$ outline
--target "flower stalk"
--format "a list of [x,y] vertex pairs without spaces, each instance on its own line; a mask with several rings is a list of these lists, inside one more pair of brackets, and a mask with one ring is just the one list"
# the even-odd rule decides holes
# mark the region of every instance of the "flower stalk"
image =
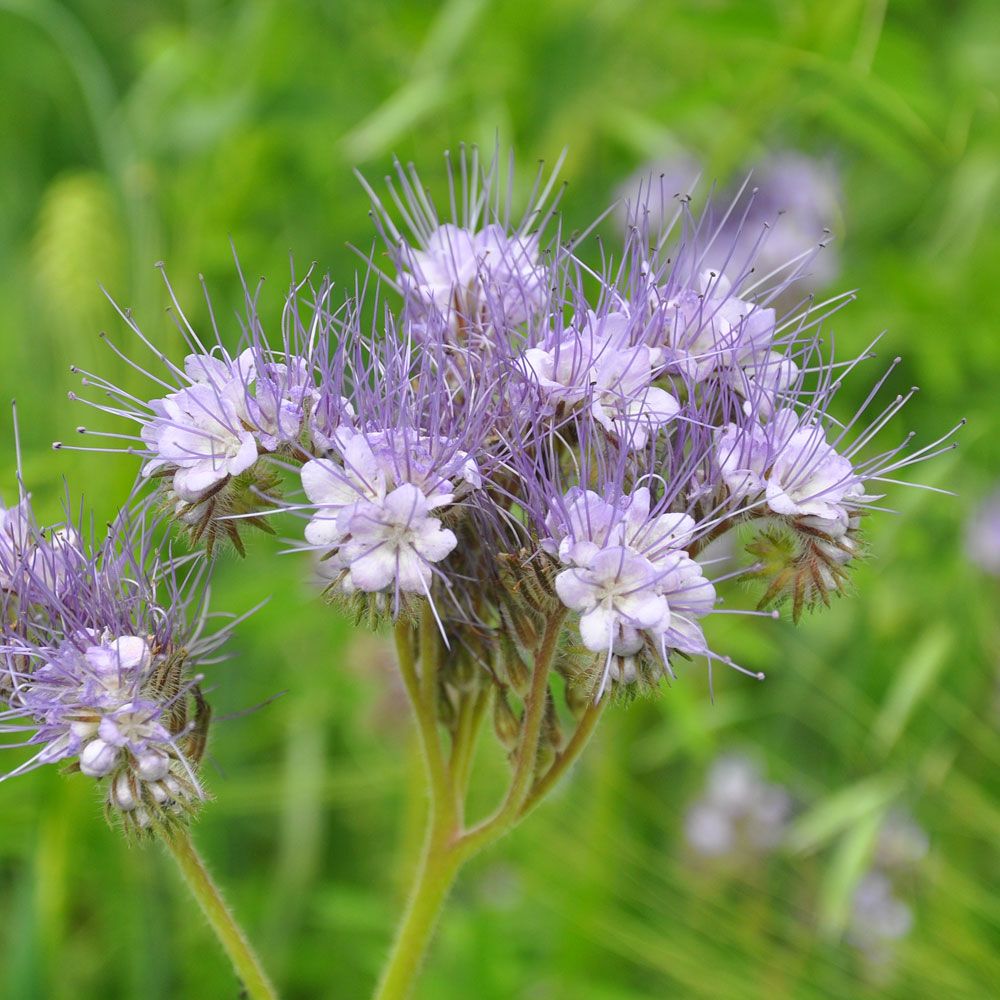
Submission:
[[253,948],[227,905],[194,845],[188,829],[180,824],[160,829],[160,839],[177,866],[193,896],[197,901],[224,951],[229,957],[246,996],[253,1000],[277,1000],[278,995]]
[[[600,704],[589,706],[565,749],[540,777],[536,772],[551,674],[566,614],[557,612],[547,624],[536,655],[519,738],[513,753],[513,771],[505,797],[493,815],[470,829],[464,829],[465,799],[478,731],[491,695],[488,687],[462,693],[449,762],[444,764],[436,714],[437,686],[433,673],[440,668],[440,637],[428,627],[428,618],[434,621],[428,608],[418,627],[399,621],[395,631],[400,667],[418,728],[430,786],[430,810],[424,848],[397,935],[374,996],[376,1000],[402,1000],[410,994],[449,892],[463,864],[507,833],[553,788],[558,778],[583,749],[601,712]],[[419,673],[413,654],[418,638],[421,653]]]

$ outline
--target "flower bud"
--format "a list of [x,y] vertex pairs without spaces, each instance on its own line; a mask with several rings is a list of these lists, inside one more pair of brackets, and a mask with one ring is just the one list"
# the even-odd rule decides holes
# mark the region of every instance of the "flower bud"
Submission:
[[500,743],[508,750],[512,750],[518,741],[521,728],[521,721],[514,712],[508,701],[506,691],[501,689],[497,692],[494,704],[494,729]]
[[169,759],[165,754],[149,751],[137,757],[137,770],[140,776],[146,781],[157,781],[166,776],[169,769]]
[[520,696],[524,696],[527,692],[531,677],[531,670],[521,655],[515,643],[505,636],[502,641],[504,673],[511,688]]
[[138,806],[138,800],[129,773],[123,769],[116,777],[112,786],[112,798],[114,806],[123,811],[132,811]]
[[79,757],[79,765],[82,773],[91,777],[103,777],[113,768],[119,749],[98,738],[90,741],[82,750]]
[[452,670],[449,679],[459,690],[464,691],[474,690],[478,685],[483,669],[472,651],[463,650],[455,657]]
[[163,805],[170,801],[171,797],[167,789],[159,782],[154,781],[148,783],[146,787],[153,800],[159,805]]
[[567,678],[565,689],[565,703],[575,719],[579,719],[594,700],[594,688],[593,679],[585,676]]

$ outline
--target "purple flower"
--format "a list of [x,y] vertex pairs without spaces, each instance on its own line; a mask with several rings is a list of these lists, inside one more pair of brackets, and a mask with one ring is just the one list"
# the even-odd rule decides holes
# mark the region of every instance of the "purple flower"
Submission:
[[[189,812],[203,795],[196,771],[204,736],[199,729],[201,697],[193,667],[216,652],[228,636],[229,627],[204,635],[205,567],[190,557],[175,560],[154,537],[157,525],[122,516],[110,525],[107,536],[95,545],[86,544],[81,529],[68,523],[60,530],[68,557],[48,540],[61,535],[41,531],[32,522],[30,544],[34,553],[55,553],[40,573],[38,559],[23,563],[5,598],[4,630],[0,650],[4,681],[0,688],[8,707],[0,713],[0,732],[28,734],[23,745],[35,753],[7,774],[7,778],[50,763],[68,761],[93,780],[107,779],[108,810],[124,815],[129,828],[140,832],[154,822],[168,822]],[[58,558],[63,573],[53,573]]]
[[1000,576],[1000,490],[997,490],[981,502],[967,523],[965,548],[969,559],[982,570],[995,576]]
[[[112,404],[84,398],[85,403],[106,414],[126,417],[138,425],[139,436],[109,434],[80,426],[78,433],[132,442],[125,450],[142,455],[144,477],[167,480],[178,499],[194,506],[252,468],[260,455],[294,450],[302,445],[314,426],[332,428],[342,407],[324,399],[322,415],[317,414],[322,395],[316,381],[334,319],[329,307],[330,287],[324,282],[307,302],[307,281],[294,282],[285,303],[281,350],[268,345],[257,310],[256,298],[244,285],[247,313],[238,350],[234,354],[223,343],[212,314],[212,338],[201,338],[185,317],[166,278],[167,289],[177,309],[181,329],[191,350],[181,368],[154,349],[129,312],[119,311],[134,336],[153,353],[164,371],[162,376],[130,361],[132,366],[145,373],[159,391],[147,402],[88,372],[81,372],[84,386],[104,390]],[[312,315],[302,317],[303,302]]]
[[250,418],[247,385],[253,381],[252,351],[246,350],[237,358],[189,355],[185,362],[185,372],[192,382],[191,386],[150,402],[154,417],[142,427],[142,437],[152,454],[143,467],[143,476],[148,476],[165,468],[173,470],[172,485],[179,498],[190,503],[197,502],[212,487],[250,468],[258,458],[257,439],[247,427]]
[[650,562],[623,546],[597,549],[582,565],[573,567],[558,574],[555,579],[556,592],[567,607],[580,612],[580,633],[586,647],[596,652],[609,652],[619,656],[629,656],[639,652],[643,644],[642,630],[662,632],[670,626],[670,607],[665,597],[657,592],[657,572]]
[[335,567],[344,571],[343,589],[376,592],[394,585],[402,592],[429,593],[434,564],[445,558],[454,548],[458,539],[431,512],[453,504],[457,491],[478,488],[482,482],[475,462],[460,450],[453,449],[447,441],[381,432],[366,434],[343,427],[334,438],[333,456],[308,461],[301,469],[303,489],[317,511],[304,531],[307,543],[328,553],[328,574]]
[[291,356],[286,363],[273,361],[258,366],[254,395],[247,403],[248,419],[254,430],[254,436],[264,450],[273,452],[285,445],[299,443],[309,419],[313,414],[319,394],[315,381],[315,377],[307,358]]
[[345,540],[337,555],[348,569],[350,585],[366,592],[376,592],[396,583],[401,591],[429,593],[433,576],[431,566],[446,557],[456,546],[457,538],[451,530],[443,528],[439,519],[428,514],[442,503],[441,495],[428,497],[413,483],[405,483],[386,495],[379,503],[363,502],[355,506],[345,524]]
[[80,533],[74,525],[68,523],[57,525],[43,531],[37,525],[28,494],[22,492],[21,500],[11,508],[0,507],[0,593],[5,594],[12,607],[6,618],[8,626],[19,617],[23,608],[40,599],[61,598],[85,562]]
[[[631,211],[623,252],[582,249],[589,230],[564,240],[554,224],[554,178],[540,174],[523,214],[512,211],[506,168],[471,149],[449,171],[447,210],[439,210],[413,168],[396,163],[385,203],[366,185],[391,263],[386,274],[373,251],[343,303],[333,303],[331,281],[294,280],[281,312],[280,343],[268,344],[254,291],[247,289],[238,346],[198,334],[177,308],[190,355],[182,369],[151,348],[162,368],[149,403],[88,375],[113,401],[98,408],[137,423],[137,436],[115,435],[144,458],[146,478],[165,482],[165,501],[196,539],[225,529],[240,548],[235,525],[259,523],[261,513],[279,504],[302,517],[306,548],[321,555],[323,576],[358,609],[397,616],[429,600],[448,646],[502,676],[504,649],[533,650],[551,614],[569,608],[591,662],[604,657],[603,681],[656,680],[680,654],[713,657],[701,628],[717,597],[699,562],[703,549],[740,524],[752,533],[750,570],[766,587],[760,608],[790,597],[794,615],[843,589],[849,565],[860,550],[861,520],[902,468],[944,451],[946,438],[913,449],[910,436],[883,449],[869,447],[909,399],[909,393],[875,407],[887,371],[854,415],[835,415],[837,391],[869,353],[846,361],[829,356],[818,330],[851,295],[816,304],[796,292],[818,247],[801,247],[773,267],[765,260],[774,237],[754,206],[783,207],[745,190],[695,216],[688,202],[648,183]],[[301,486],[302,498],[282,499],[282,476]],[[122,313],[133,334],[150,346],[130,315]],[[659,232],[657,216],[673,219],[667,233]]]
[[717,432],[716,457],[721,476],[733,498],[743,501],[763,501],[772,513],[794,518],[807,518],[833,538],[843,535],[864,494],[864,485],[849,460],[841,455],[828,443],[822,426],[802,419],[791,409],[779,410],[767,424],[728,425]]
[[[651,490],[642,486],[612,505],[592,491],[571,490],[545,521],[548,536],[541,545],[568,567],[555,577],[555,589],[564,606],[581,613],[580,634],[587,649],[608,654],[607,669],[631,670],[628,660],[640,652],[647,641],[665,665],[672,650],[706,655],[707,645],[698,619],[714,610],[715,588],[705,579],[700,565],[685,551],[699,532],[691,516],[658,508],[651,511]],[[627,661],[621,665],[612,664],[613,657]]]
[[[550,199],[561,159],[546,180],[540,168],[528,207],[516,222],[511,222],[510,190],[498,155],[483,161],[477,148],[461,149],[457,177],[448,154],[449,217],[442,218],[412,165],[395,164],[395,176],[385,178],[395,210],[387,207],[371,186],[361,179],[372,201],[376,221],[382,237],[394,257],[398,273],[394,283],[404,297],[405,324],[418,336],[434,339],[441,334],[459,342],[480,342],[487,346],[494,337],[534,317],[546,305],[550,283],[549,267],[541,261],[540,238],[559,198]],[[403,232],[396,224],[395,217],[402,219]]]
[[12,583],[20,561],[24,554],[30,535],[30,510],[28,498],[24,495],[15,506],[7,508],[0,501],[0,590],[7,589]]
[[137,636],[115,636],[84,631],[68,637],[50,651],[38,650],[42,661],[27,675],[20,679],[9,700],[12,706],[41,721],[32,742],[44,744],[37,757],[22,768],[78,756],[82,773],[92,777],[103,777],[110,773],[125,748],[138,756],[159,751],[150,748],[150,740],[170,746],[170,735],[157,720],[161,711],[154,706],[143,706],[139,722],[135,703],[144,684],[148,682],[153,660],[147,639]]
[[674,395],[653,383],[660,373],[662,351],[634,341],[636,324],[626,313],[614,312],[601,316],[589,311],[556,336],[548,338],[539,346],[526,349],[514,363],[536,387],[548,411],[583,402],[588,403],[595,419],[606,431],[637,449],[644,448],[651,435],[671,421],[679,413],[680,405]]
[[683,288],[667,297],[661,306],[664,329],[664,340],[672,367],[694,382],[702,381],[714,373],[753,364],[767,352],[775,336],[775,310],[739,298],[734,292],[731,282],[720,272],[707,270],[698,275],[697,286]]
[[200,335],[185,316],[166,277],[167,289],[175,305],[178,325],[191,351],[179,367],[154,348],[129,312],[118,309],[133,335],[152,353],[163,372],[147,371],[129,358],[130,365],[148,376],[155,389],[154,397],[146,401],[89,372],[82,372],[84,387],[100,389],[111,402],[85,398],[81,400],[106,415],[128,418],[137,426],[138,434],[108,433],[86,427],[76,428],[81,435],[109,439],[112,446],[81,449],[99,451],[123,450],[143,457],[142,477],[159,485],[164,505],[188,531],[190,537],[211,552],[217,537],[224,534],[242,555],[241,526],[271,531],[262,515],[273,509],[280,482],[279,461],[302,460],[314,448],[321,449],[340,423],[350,418],[351,405],[322,391],[316,380],[331,372],[330,337],[336,314],[329,304],[331,285],[325,280],[315,290],[307,277],[293,282],[282,312],[280,349],[268,344],[257,308],[257,296],[244,285],[246,312],[236,351],[224,345],[209,302],[211,336]]
[[544,304],[547,288],[547,271],[539,262],[538,238],[534,235],[523,237],[505,232],[502,226],[493,223],[478,232],[445,223],[430,232],[419,249],[403,244],[400,250],[401,273],[398,280],[416,318],[424,318],[428,313],[445,318],[452,329],[462,324],[486,325],[492,315],[500,315],[506,324],[523,323]]

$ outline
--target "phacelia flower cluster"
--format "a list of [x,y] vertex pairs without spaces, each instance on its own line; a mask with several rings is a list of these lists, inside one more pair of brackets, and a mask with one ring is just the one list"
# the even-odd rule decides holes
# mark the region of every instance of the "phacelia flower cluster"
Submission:
[[[44,531],[38,527],[26,495],[17,506],[16,544],[3,550],[3,635],[0,644],[0,696],[7,705],[0,713],[0,732],[19,736],[30,756],[3,777],[8,778],[48,764],[61,764],[101,783],[109,818],[118,818],[131,833],[141,833],[184,819],[205,796],[197,772],[207,733],[208,711],[194,672],[196,664],[225,640],[226,630],[202,636],[204,566],[190,556],[176,561],[153,538],[153,526],[122,515],[94,545],[85,541],[83,527],[69,523]],[[15,515],[4,510],[6,527]]]
[[[758,268],[765,247],[781,229],[780,204],[761,222],[748,189],[729,207],[709,206],[700,218],[651,178],[626,208],[626,237],[617,254],[596,248],[586,232],[564,241],[555,212],[554,177],[540,172],[525,212],[515,214],[502,164],[464,150],[441,212],[412,167],[397,164],[385,198],[366,184],[385,254],[372,253],[353,291],[337,302],[330,281],[294,280],[283,309],[280,339],[267,340],[257,294],[246,291],[241,333],[199,332],[179,313],[191,353],[177,365],[157,352],[148,404],[89,373],[84,380],[113,396],[98,409],[133,420],[143,475],[195,539],[230,538],[239,549],[242,524],[265,527],[270,513],[284,509],[302,520],[300,546],[316,552],[330,593],[373,615],[407,616],[427,607],[462,674],[517,687],[524,673],[511,659],[530,662],[548,625],[565,620],[570,636],[553,666],[589,697],[659,680],[691,656],[714,658],[705,625],[718,610],[720,578],[703,559],[706,546],[738,525],[748,533],[752,564],[734,569],[762,581],[761,608],[789,601],[794,616],[844,590],[851,564],[861,554],[860,525],[899,470],[949,447],[941,440],[915,450],[908,435],[881,449],[877,443],[911,393],[879,399],[896,366],[894,362],[853,414],[839,403],[845,382],[872,353],[845,360],[829,356],[820,334],[850,295],[816,302],[797,291],[821,246],[801,245],[781,267]],[[151,345],[129,313],[122,312],[136,337]]]

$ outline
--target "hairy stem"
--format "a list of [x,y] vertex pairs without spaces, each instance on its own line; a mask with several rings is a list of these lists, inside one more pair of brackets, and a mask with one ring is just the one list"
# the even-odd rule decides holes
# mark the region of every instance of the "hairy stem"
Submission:
[[[449,761],[444,763],[436,716],[438,658],[441,653],[440,637],[430,629],[426,611],[417,636],[414,626],[400,622],[395,626],[401,673],[415,714],[430,783],[431,806],[424,848],[406,908],[374,996],[375,1000],[403,1000],[410,995],[447,896],[463,863],[504,835],[540,802],[583,749],[602,712],[603,703],[589,705],[567,745],[544,774],[536,776],[539,745],[543,729],[550,677],[565,613],[556,614],[548,623],[535,658],[509,789],[501,805],[491,817],[470,830],[463,831],[464,806],[476,737],[492,692],[490,688],[463,692]],[[420,674],[414,655],[419,638]]]
[[432,820],[431,826],[407,905],[392,948],[374,995],[375,1000],[404,1000],[411,992],[445,900],[463,860],[453,846],[453,831]]
[[555,655],[565,613],[553,614],[549,621],[534,663],[529,692],[526,698],[520,738],[515,753],[514,771],[506,797],[494,815],[462,836],[458,846],[465,856],[470,856],[503,834],[516,820],[523,803],[530,789],[535,770],[539,743],[545,711],[550,672]]
[[492,688],[484,685],[472,693],[463,693],[459,709],[459,715],[449,765],[450,776],[454,797],[456,815],[460,823],[464,822],[465,803],[476,744],[484,714],[492,697]]
[[590,703],[585,711],[565,748],[557,754],[556,758],[545,773],[536,780],[522,804],[519,813],[519,819],[524,817],[543,799],[571,765],[580,755],[587,744],[601,716],[605,705],[609,699],[603,698],[599,701]]
[[278,995],[244,933],[232,914],[206,868],[191,839],[189,831],[183,827],[160,830],[161,840],[176,863],[188,887],[200,906],[221,945],[230,959],[247,997],[253,1000],[277,1000]]
[[[395,637],[397,654],[400,670],[417,723],[419,739],[430,786],[432,812],[439,811],[443,808],[451,811],[451,799],[450,784],[443,756],[436,715],[436,696],[430,705],[425,698],[426,685],[423,681],[428,672],[428,664],[422,663],[423,676],[418,676],[414,654],[415,637],[413,626],[401,620],[395,625]],[[422,624],[421,629],[421,654],[426,655],[425,642],[424,628]]]

